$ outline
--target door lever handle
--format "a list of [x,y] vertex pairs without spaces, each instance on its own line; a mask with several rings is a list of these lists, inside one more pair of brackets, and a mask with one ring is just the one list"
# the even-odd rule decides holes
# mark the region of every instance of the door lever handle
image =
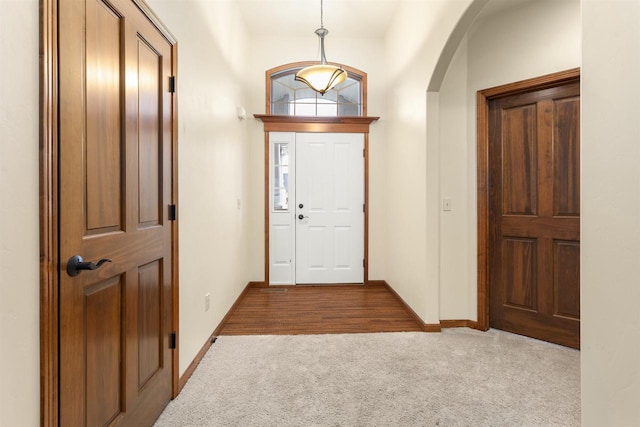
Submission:
[[301,220],[305,218],[310,218],[307,216],[305,216],[301,214],[299,216],[298,214],[298,219]]
[[79,255],[75,255],[70,258],[67,262],[67,273],[71,276],[77,276],[83,270],[95,270],[102,266],[105,262],[112,262],[112,260],[107,258],[101,259],[97,262],[84,262],[83,258]]

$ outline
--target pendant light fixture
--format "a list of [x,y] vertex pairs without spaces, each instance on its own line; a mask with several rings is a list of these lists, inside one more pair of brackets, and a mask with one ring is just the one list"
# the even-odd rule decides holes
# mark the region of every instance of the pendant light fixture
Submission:
[[323,0],[321,0],[321,27],[314,32],[320,38],[321,64],[305,67],[296,73],[295,80],[300,81],[306,84],[313,90],[323,95],[336,85],[344,81],[347,77],[347,72],[341,67],[327,64],[324,47],[324,37],[328,34],[328,30],[323,27]]

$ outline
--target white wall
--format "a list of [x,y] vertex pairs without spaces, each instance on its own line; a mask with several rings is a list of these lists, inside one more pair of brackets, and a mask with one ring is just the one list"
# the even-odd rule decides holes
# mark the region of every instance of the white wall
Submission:
[[[440,230],[441,235],[440,259],[441,319],[477,319],[477,273],[476,148],[476,92],[483,89],[581,66],[581,28],[579,0],[537,0],[518,4],[488,16],[481,16],[468,32],[466,39],[461,45],[447,72],[440,91],[440,171],[441,197],[452,197],[454,211],[441,213]],[[441,205],[442,201],[434,198],[426,202]],[[495,6],[491,0],[486,8]]]
[[[427,106],[426,91],[439,57],[451,32],[471,0],[447,1],[403,1],[389,29],[385,44],[384,54],[386,66],[386,105],[385,116],[387,120],[385,205],[387,210],[385,227],[387,235],[385,257],[387,262],[386,271],[386,280],[427,324],[439,323],[438,234],[437,216],[433,215],[433,206],[427,203],[427,194],[437,190],[439,177],[430,166],[434,162],[438,164],[438,151],[428,150],[426,143],[427,137],[426,110]],[[435,222],[435,227],[428,227]]]
[[[265,71],[283,64],[308,60],[320,60],[316,56],[318,49],[318,38],[313,32],[314,28],[310,28],[309,37],[282,37],[256,34],[252,36],[248,44],[246,84],[248,99],[249,133],[250,190],[249,194],[251,219],[249,258],[251,279],[258,281],[264,280],[264,129],[261,121],[253,118],[253,114],[265,114]],[[384,59],[380,52],[383,41],[375,38],[341,38],[338,34],[330,33],[325,40],[327,60],[331,62],[339,62],[366,72],[368,79],[368,116],[381,116],[381,120],[371,125],[369,139],[370,154],[369,197],[370,206],[369,243],[369,278],[373,280],[385,278],[385,164],[385,138]]]
[[[468,114],[467,59],[467,37],[461,43],[442,82],[439,94],[440,133],[438,138],[429,138],[427,144],[437,146],[440,176],[439,192],[434,194],[428,199],[428,203],[434,204],[440,213],[437,226],[440,233],[439,261],[440,273],[440,319],[474,319],[471,308],[476,303],[475,292],[470,292],[468,284],[477,280],[477,270],[473,270],[476,254],[473,237],[476,226],[472,223],[476,218],[474,206],[468,202],[469,196],[475,189],[475,179],[468,183],[475,170],[475,152],[469,150],[470,143],[466,123]],[[451,211],[442,211],[443,198],[451,198]]]
[[6,83],[0,84],[0,424],[15,426],[39,426],[39,275],[38,140],[39,117],[38,78],[38,56],[39,12],[37,0],[0,0],[0,80]]
[[581,302],[582,422],[584,426],[640,426],[640,132],[640,2],[636,0],[604,1],[599,0],[582,0],[583,65],[582,70],[581,182],[582,192],[581,241]]
[[[233,2],[210,2],[198,0],[150,0],[149,4],[178,40],[178,49],[179,185],[178,215],[180,234],[179,246],[180,278],[180,373],[183,373],[249,281],[247,253],[247,219],[251,203],[247,198],[247,164],[246,121],[239,121],[236,109],[245,105],[244,68],[246,39],[244,25]],[[205,312],[205,296],[210,293],[210,310]]]

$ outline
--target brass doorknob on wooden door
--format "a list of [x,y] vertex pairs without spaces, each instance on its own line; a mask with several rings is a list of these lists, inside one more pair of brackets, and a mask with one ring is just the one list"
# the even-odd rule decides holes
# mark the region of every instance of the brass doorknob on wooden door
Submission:
[[77,276],[83,270],[95,270],[102,266],[105,262],[112,262],[112,260],[107,258],[101,259],[97,262],[84,262],[83,258],[79,255],[73,255],[67,262],[67,273],[71,276]]

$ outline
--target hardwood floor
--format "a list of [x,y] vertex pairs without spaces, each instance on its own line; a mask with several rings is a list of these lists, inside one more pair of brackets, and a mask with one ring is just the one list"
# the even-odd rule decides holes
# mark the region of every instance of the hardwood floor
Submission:
[[222,326],[219,335],[269,335],[302,334],[353,333],[423,331],[422,327],[407,309],[385,285],[380,284],[363,285],[299,286],[285,287],[252,287],[248,288]]

